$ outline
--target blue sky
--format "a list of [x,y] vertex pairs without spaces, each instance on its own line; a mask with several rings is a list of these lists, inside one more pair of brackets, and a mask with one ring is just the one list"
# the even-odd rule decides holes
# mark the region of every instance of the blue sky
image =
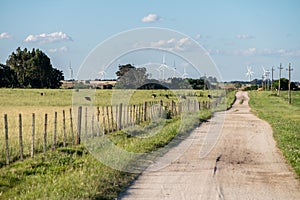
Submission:
[[[114,0],[108,1],[86,1],[64,0],[38,1],[28,0],[24,1],[4,0],[0,4],[0,62],[4,64],[8,57],[18,46],[29,49],[38,48],[44,51],[51,59],[53,66],[64,71],[66,79],[70,77],[68,67],[70,62],[75,74],[91,51],[100,43],[114,35],[128,30],[145,27],[157,27],[171,29],[183,33],[200,43],[208,52],[220,71],[223,80],[227,81],[234,80],[248,80],[245,74],[249,65],[254,72],[254,78],[261,78],[263,72],[262,67],[268,69],[275,68],[274,79],[278,78],[278,67],[281,62],[285,68],[291,63],[294,70],[292,76],[293,80],[300,81],[300,0],[254,0],[248,1],[228,0],[224,1],[218,0],[195,1],[147,0],[118,1]],[[283,77],[287,77],[287,70],[282,70]]]

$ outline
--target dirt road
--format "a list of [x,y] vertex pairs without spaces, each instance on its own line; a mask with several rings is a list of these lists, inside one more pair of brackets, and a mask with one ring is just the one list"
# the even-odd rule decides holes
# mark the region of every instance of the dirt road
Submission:
[[[237,101],[229,111],[217,113],[213,119],[197,128],[185,141],[193,141],[188,150],[184,152],[180,158],[171,164],[164,168],[154,172],[144,172],[127,191],[119,197],[122,199],[202,199],[206,200],[211,199],[247,199],[256,200],[260,199],[267,200],[283,200],[300,199],[300,189],[299,182],[295,179],[295,175],[286,163],[276,145],[272,135],[272,130],[269,124],[261,120],[251,113],[248,104],[248,96],[246,92],[237,92]],[[204,140],[207,144],[207,132],[218,129],[222,131],[217,143],[207,156],[205,156],[205,149]],[[181,145],[179,145],[164,156],[161,160],[167,159],[180,151]]]

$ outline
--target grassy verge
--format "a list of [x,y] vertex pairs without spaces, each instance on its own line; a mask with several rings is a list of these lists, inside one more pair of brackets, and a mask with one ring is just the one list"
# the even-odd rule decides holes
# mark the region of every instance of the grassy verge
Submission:
[[[60,148],[56,151],[51,151],[45,154],[41,154],[33,159],[27,159],[23,162],[18,162],[6,167],[1,168],[0,173],[0,199],[12,199],[16,197],[19,199],[113,199],[131,183],[138,175],[137,173],[128,173],[113,169],[104,165],[93,157],[93,155],[88,153],[84,146],[69,148]],[[126,133],[120,131],[107,136],[119,146],[127,150],[138,152],[145,152],[154,151],[170,142],[175,136],[179,127],[179,120],[169,119],[166,123],[161,131],[154,136],[144,139],[133,137],[128,138]],[[191,131],[199,122],[199,118],[194,117],[190,117],[181,128],[179,132],[186,133]],[[202,112],[202,117],[206,118],[210,116],[210,112]]]
[[[59,148],[55,151],[50,151],[45,154],[39,154],[33,159],[29,158],[22,162],[16,162],[8,166],[0,168],[0,199],[95,199],[115,199],[132,181],[138,177],[139,173],[129,173],[110,168],[100,162],[91,154],[87,150],[85,146],[76,146],[78,147]],[[135,137],[134,133],[139,134],[147,134],[157,130],[150,124],[146,124],[139,129],[131,130],[133,134],[129,137],[127,133],[121,131],[105,136],[115,143],[114,144],[123,149],[133,152],[150,152],[159,149],[172,141],[175,136],[187,136],[202,120],[210,118],[212,114],[212,110],[204,110],[197,114],[191,114],[187,117],[178,118],[165,120],[160,130],[154,135],[145,138],[139,137]],[[225,109],[230,106],[234,97],[234,92],[230,92],[226,104]],[[145,131],[146,127],[149,130]]]
[[274,93],[270,92],[262,92],[253,91],[249,92],[250,98],[250,105],[252,110],[257,114],[259,118],[266,120],[271,125],[273,130],[273,134],[278,146],[287,160],[294,169],[298,177],[300,178],[300,131],[300,92],[293,92],[293,104],[289,105],[285,97],[285,93],[281,93],[282,97],[277,97]]
[[118,171],[105,166],[100,163],[87,153],[84,147],[78,147],[70,149],[60,149],[54,152],[50,152],[44,155],[40,155],[34,159],[28,159],[23,162],[15,163],[12,165],[1,170],[0,175],[0,199],[78,199],[93,199],[97,198],[104,199],[112,199],[131,181],[135,178],[136,174],[131,174]]

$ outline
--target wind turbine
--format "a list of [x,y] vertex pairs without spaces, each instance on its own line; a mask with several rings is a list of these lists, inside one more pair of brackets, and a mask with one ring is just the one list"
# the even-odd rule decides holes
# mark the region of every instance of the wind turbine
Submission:
[[263,73],[264,81],[269,79],[270,71],[271,70],[265,70],[264,66],[263,68]]
[[251,82],[251,76],[255,74],[254,73],[251,68],[252,67],[247,66],[247,71],[246,76],[249,77],[249,82]]
[[101,80],[105,78],[104,77],[106,73],[105,71],[100,71],[97,73],[101,76],[100,77]]
[[71,62],[69,62],[69,67],[70,75],[70,79],[73,80],[73,70],[71,66]]
[[173,68],[173,77],[172,77],[173,79],[176,75],[176,66],[175,61],[174,59]]
[[163,55],[162,64],[158,67],[158,71],[159,69],[162,73],[162,80],[166,79],[165,78],[165,72],[164,74],[165,70],[170,70],[171,68],[170,67],[166,65],[165,59],[165,55]]
[[187,78],[188,74],[186,71],[186,66],[184,64],[183,69],[184,67],[184,73],[182,74],[182,78]]
[[269,87],[269,80],[270,70],[265,70],[264,66],[263,68],[263,74],[262,79],[263,77],[263,82],[267,81],[267,90]]

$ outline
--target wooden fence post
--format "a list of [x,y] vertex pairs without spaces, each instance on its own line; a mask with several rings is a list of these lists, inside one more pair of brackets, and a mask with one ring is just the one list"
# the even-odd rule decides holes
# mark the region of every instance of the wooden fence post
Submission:
[[119,108],[119,112],[118,121],[117,125],[118,123],[118,130],[121,130],[122,126],[122,103],[120,103]]
[[115,114],[116,126],[116,130],[119,130],[119,112],[118,114],[119,110],[119,106],[117,105],[116,104]]
[[143,119],[143,104],[139,104],[139,123],[141,123]]
[[174,116],[175,116],[174,107],[174,101],[172,99],[171,104],[171,115]]
[[78,112],[77,127],[77,136],[76,143],[78,146],[81,142],[81,128],[82,112],[82,108],[80,105],[78,108]]
[[114,130],[114,120],[113,111],[113,107],[111,104],[110,108],[111,118],[111,132],[115,131]]
[[105,119],[105,113],[104,115],[105,111],[104,113],[104,108],[102,105],[102,119],[103,123],[102,121],[103,132],[103,136],[105,133],[106,125],[105,124],[106,120]]
[[97,120],[99,123],[100,119],[100,109],[98,105],[97,107]]
[[159,107],[159,117],[162,117],[162,112],[163,102],[164,101],[160,100]]
[[74,145],[74,134],[73,123],[72,112],[72,108],[70,108],[70,124],[71,138],[72,142],[71,140],[72,145]]
[[53,145],[52,150],[55,150],[56,149],[57,141],[57,112],[55,112],[54,115],[54,132],[53,141]]
[[126,120],[125,124],[127,124],[124,126],[128,127],[129,121],[130,112],[129,111],[129,106],[127,103],[126,108]]
[[150,102],[150,106],[149,115],[149,119],[151,122],[154,118],[154,114],[153,116],[154,110],[153,102]]
[[109,111],[108,106],[106,106],[106,110],[107,118],[108,125],[107,128],[109,134],[110,131],[110,124]]
[[[101,129],[100,122],[101,121],[97,121],[96,124],[96,133],[97,131],[96,136],[100,137],[100,131]],[[99,115],[99,120],[100,120],[100,116]]]
[[45,114],[44,129],[44,145],[43,152],[45,153],[47,149],[47,113]]
[[6,164],[9,165],[10,163],[9,147],[8,138],[8,123],[7,114],[4,114],[4,120],[5,136],[5,141],[6,157]]
[[86,106],[85,108],[85,119],[84,124],[85,122],[84,126],[84,130],[85,130],[84,134],[84,138],[87,138],[88,136],[88,124],[87,126],[88,122],[88,110]]
[[92,125],[91,130],[91,136],[93,139],[94,135],[94,131],[95,133],[94,128],[94,117],[95,119],[94,113],[92,116],[91,127]]
[[132,111],[132,106],[131,104],[129,109],[130,113],[129,117],[130,116],[129,118],[129,123],[131,127],[133,123],[132,122],[133,117],[131,116],[133,116]]
[[65,110],[63,110],[63,146],[66,147],[66,123],[65,114]]
[[35,113],[32,113],[32,139],[31,152],[31,156],[33,159],[34,155],[35,143]]
[[136,107],[136,112],[135,110],[136,116],[136,124],[139,124],[139,104],[137,104]]
[[20,153],[20,158],[22,162],[23,159],[23,145],[22,130],[22,116],[20,112],[19,114],[19,139]]
[[147,121],[147,109],[148,103],[146,102],[144,102],[144,114],[143,112],[144,116],[144,119],[142,120]]

